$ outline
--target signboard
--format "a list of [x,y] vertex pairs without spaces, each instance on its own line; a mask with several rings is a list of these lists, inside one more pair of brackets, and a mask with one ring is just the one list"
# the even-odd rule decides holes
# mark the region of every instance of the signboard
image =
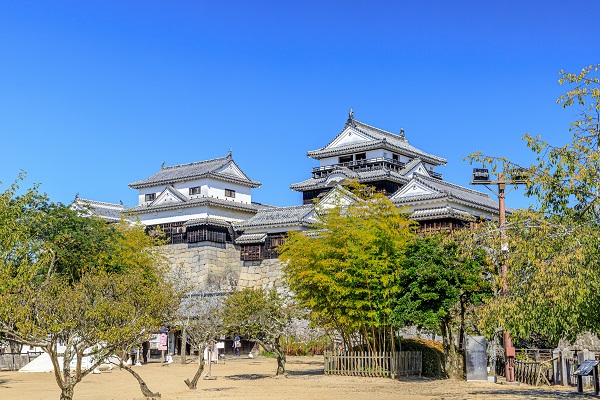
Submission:
[[575,375],[583,376],[587,376],[590,375],[594,367],[598,365],[600,361],[592,360],[585,360],[579,367],[575,372]]
[[466,355],[466,363],[467,381],[475,381],[486,382],[488,381],[487,362],[487,343],[485,337],[481,336],[467,336]]
[[159,344],[157,349],[160,350],[167,350],[167,334],[165,333],[161,333],[159,339]]

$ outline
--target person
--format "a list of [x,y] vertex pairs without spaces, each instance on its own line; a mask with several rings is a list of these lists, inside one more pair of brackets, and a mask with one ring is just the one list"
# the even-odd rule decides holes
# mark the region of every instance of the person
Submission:
[[130,351],[130,356],[131,364],[133,365],[135,364],[137,360],[136,361],[137,353],[137,347],[132,347]]
[[236,335],[234,339],[233,344],[234,352],[235,356],[239,356],[240,354],[241,342],[240,337]]
[[150,345],[149,341],[144,341],[142,344],[142,348],[143,364],[147,364],[148,355],[149,349],[149,345]]

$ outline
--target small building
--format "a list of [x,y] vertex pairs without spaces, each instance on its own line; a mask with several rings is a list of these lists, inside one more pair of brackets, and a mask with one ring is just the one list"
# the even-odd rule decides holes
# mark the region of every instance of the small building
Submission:
[[224,243],[232,243],[235,235],[230,224],[245,220],[255,215],[261,205],[252,202],[251,189],[260,187],[260,183],[250,179],[239,167],[230,153],[225,157],[185,164],[170,166],[163,166],[160,171],[145,179],[130,183],[128,187],[138,190],[138,205],[127,210],[127,215],[138,217],[141,222],[146,225],[149,231],[155,228],[162,230],[170,244],[207,242]]

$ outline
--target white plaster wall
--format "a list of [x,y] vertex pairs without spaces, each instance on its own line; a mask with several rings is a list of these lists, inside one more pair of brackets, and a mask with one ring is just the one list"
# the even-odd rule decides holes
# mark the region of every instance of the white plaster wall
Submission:
[[177,222],[200,218],[210,217],[217,218],[232,222],[238,222],[248,219],[254,215],[254,212],[236,210],[206,206],[198,206],[200,207],[187,208],[149,213],[145,213],[139,214],[140,221],[146,225],[150,225]]

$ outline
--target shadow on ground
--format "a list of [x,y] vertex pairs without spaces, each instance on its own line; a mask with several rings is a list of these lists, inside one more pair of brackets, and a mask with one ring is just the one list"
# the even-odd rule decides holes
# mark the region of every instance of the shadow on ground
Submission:
[[298,371],[292,371],[288,370],[286,371],[286,375],[290,377],[298,377],[315,376],[324,375],[324,371],[323,368],[316,368],[318,369],[313,369]]
[[[594,398],[599,398],[590,392],[581,394],[575,391],[571,392],[555,391],[533,389],[517,390],[505,389],[503,390],[497,390],[489,391],[483,390],[469,391],[470,395],[497,397],[502,396],[506,396],[506,398],[517,399],[533,399],[542,400],[565,399],[571,399],[575,398],[579,399]],[[464,398],[464,396],[462,395],[457,398]]]
[[231,375],[223,377],[226,379],[237,380],[253,380],[269,378],[273,376],[274,375],[260,374],[238,374],[236,375]]
[[295,360],[293,361],[287,361],[286,364],[298,364],[315,365],[319,365],[323,366],[323,361],[313,361]]
[[212,392],[217,392],[229,390],[236,389],[233,387],[222,387],[220,388],[209,388],[203,389],[201,390]]

